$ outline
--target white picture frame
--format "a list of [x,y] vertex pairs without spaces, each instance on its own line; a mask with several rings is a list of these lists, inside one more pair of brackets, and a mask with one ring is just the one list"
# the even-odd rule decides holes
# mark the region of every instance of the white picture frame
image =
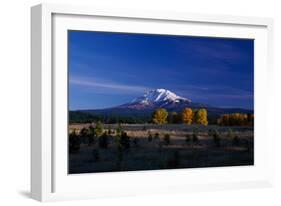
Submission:
[[[270,106],[270,92],[272,88],[271,80],[273,76],[273,20],[268,18],[243,17],[166,12],[138,11],[103,8],[96,8],[65,5],[47,4],[41,4],[31,8],[31,68],[32,78],[31,92],[32,96],[31,105],[32,110],[31,149],[31,197],[37,200],[44,201],[106,197],[126,195],[197,191],[203,191],[217,189],[230,189],[254,187],[267,187],[273,185],[273,135],[269,130],[267,118],[271,110],[267,110]],[[66,31],[73,28],[81,30],[121,31],[129,31],[139,33],[146,33],[185,34],[201,36],[255,38],[255,53],[255,166],[231,167],[153,171],[67,175],[67,145],[64,146],[66,138],[57,138],[66,135],[65,125],[67,117],[66,105],[67,101],[67,70],[58,68],[67,68],[67,50]]]

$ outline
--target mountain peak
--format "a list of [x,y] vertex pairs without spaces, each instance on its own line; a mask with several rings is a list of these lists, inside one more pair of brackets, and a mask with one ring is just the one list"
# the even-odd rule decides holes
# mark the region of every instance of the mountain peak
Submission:
[[147,104],[165,102],[176,102],[183,101],[190,102],[192,101],[186,98],[182,97],[181,97],[170,91],[166,89],[160,88],[161,89],[157,89],[151,90],[145,93],[144,95],[133,100],[131,103],[138,103]]

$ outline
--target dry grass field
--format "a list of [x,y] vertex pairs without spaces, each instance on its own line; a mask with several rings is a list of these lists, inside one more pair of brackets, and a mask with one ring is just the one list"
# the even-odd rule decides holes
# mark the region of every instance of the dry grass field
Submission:
[[[254,165],[254,153],[253,148],[254,142],[253,131],[253,127],[233,127],[215,126],[211,125],[207,126],[190,126],[179,124],[162,125],[146,124],[141,124],[127,125],[123,124],[121,129],[126,132],[129,138],[129,148],[125,149],[118,148],[118,138],[115,131],[117,125],[104,125],[104,131],[111,130],[111,134],[107,135],[108,143],[107,148],[101,148],[98,143],[98,139],[94,144],[89,145],[86,138],[81,140],[80,151],[69,154],[69,174],[80,173],[105,172],[122,171],[152,170],[163,169],[188,168],[210,167],[229,166]],[[74,129],[78,132],[84,127],[88,128],[91,124],[73,124],[69,126],[70,132]],[[214,136],[210,134],[210,130],[217,130],[218,138],[214,140]],[[197,130],[197,139],[193,139],[195,130]]]

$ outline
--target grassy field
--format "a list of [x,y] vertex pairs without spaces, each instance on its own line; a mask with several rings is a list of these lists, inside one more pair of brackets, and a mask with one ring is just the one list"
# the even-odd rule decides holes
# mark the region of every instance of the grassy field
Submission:
[[[89,146],[86,138],[81,140],[80,151],[69,154],[69,173],[83,173],[102,172],[125,171],[188,168],[229,166],[250,165],[254,165],[254,146],[253,127],[231,127],[217,126],[213,125],[205,126],[189,126],[180,124],[168,125],[140,124],[128,125],[122,123],[122,129],[129,135],[130,148],[122,151],[118,145],[118,138],[115,131],[117,125],[103,125],[106,132],[110,127],[111,133],[108,137],[108,148],[100,148],[97,142]],[[74,129],[78,132],[84,127],[89,127],[91,124],[72,124],[69,126],[70,132]],[[214,140],[214,136],[210,134],[209,130],[216,130],[219,137]],[[196,127],[198,132],[196,140],[194,138],[194,130]],[[228,131],[231,128],[232,134]],[[150,133],[152,138],[148,138]]]

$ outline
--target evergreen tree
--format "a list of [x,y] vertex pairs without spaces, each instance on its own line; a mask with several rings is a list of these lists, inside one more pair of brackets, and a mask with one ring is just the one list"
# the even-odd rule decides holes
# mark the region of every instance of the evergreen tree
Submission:
[[103,125],[100,121],[98,122],[97,122],[95,130],[95,132],[97,136],[101,136],[103,133],[104,129]]
[[193,131],[192,138],[192,142],[197,144],[199,141],[198,137],[198,133],[199,133],[197,128],[194,128]]
[[176,124],[180,123],[181,121],[181,115],[176,112],[170,112],[168,117],[169,123]]
[[116,128],[116,135],[119,136],[120,136],[123,130],[121,125],[120,122],[119,122]]
[[153,137],[150,131],[148,133],[148,142],[151,142]]
[[185,137],[185,142],[188,143],[189,143],[191,139],[190,135],[191,136],[190,134],[186,134]]
[[90,125],[88,131],[88,145],[90,146],[96,143],[96,139],[94,138],[96,138],[96,134],[95,129],[92,125]]
[[213,134],[213,140],[215,144],[216,147],[220,147],[221,145],[221,139],[219,134],[217,130],[215,130]]
[[157,140],[159,140],[160,136],[160,134],[156,132],[154,135],[154,139]]
[[80,146],[81,142],[80,141],[80,137],[76,134],[76,130],[73,130],[69,135],[69,152],[71,153],[75,153],[80,151]]
[[126,132],[122,132],[120,139],[120,143],[122,147],[122,148],[127,149],[131,148],[130,147],[130,138],[127,134]]
[[166,145],[169,145],[170,143],[170,135],[168,133],[164,135],[164,141]]

